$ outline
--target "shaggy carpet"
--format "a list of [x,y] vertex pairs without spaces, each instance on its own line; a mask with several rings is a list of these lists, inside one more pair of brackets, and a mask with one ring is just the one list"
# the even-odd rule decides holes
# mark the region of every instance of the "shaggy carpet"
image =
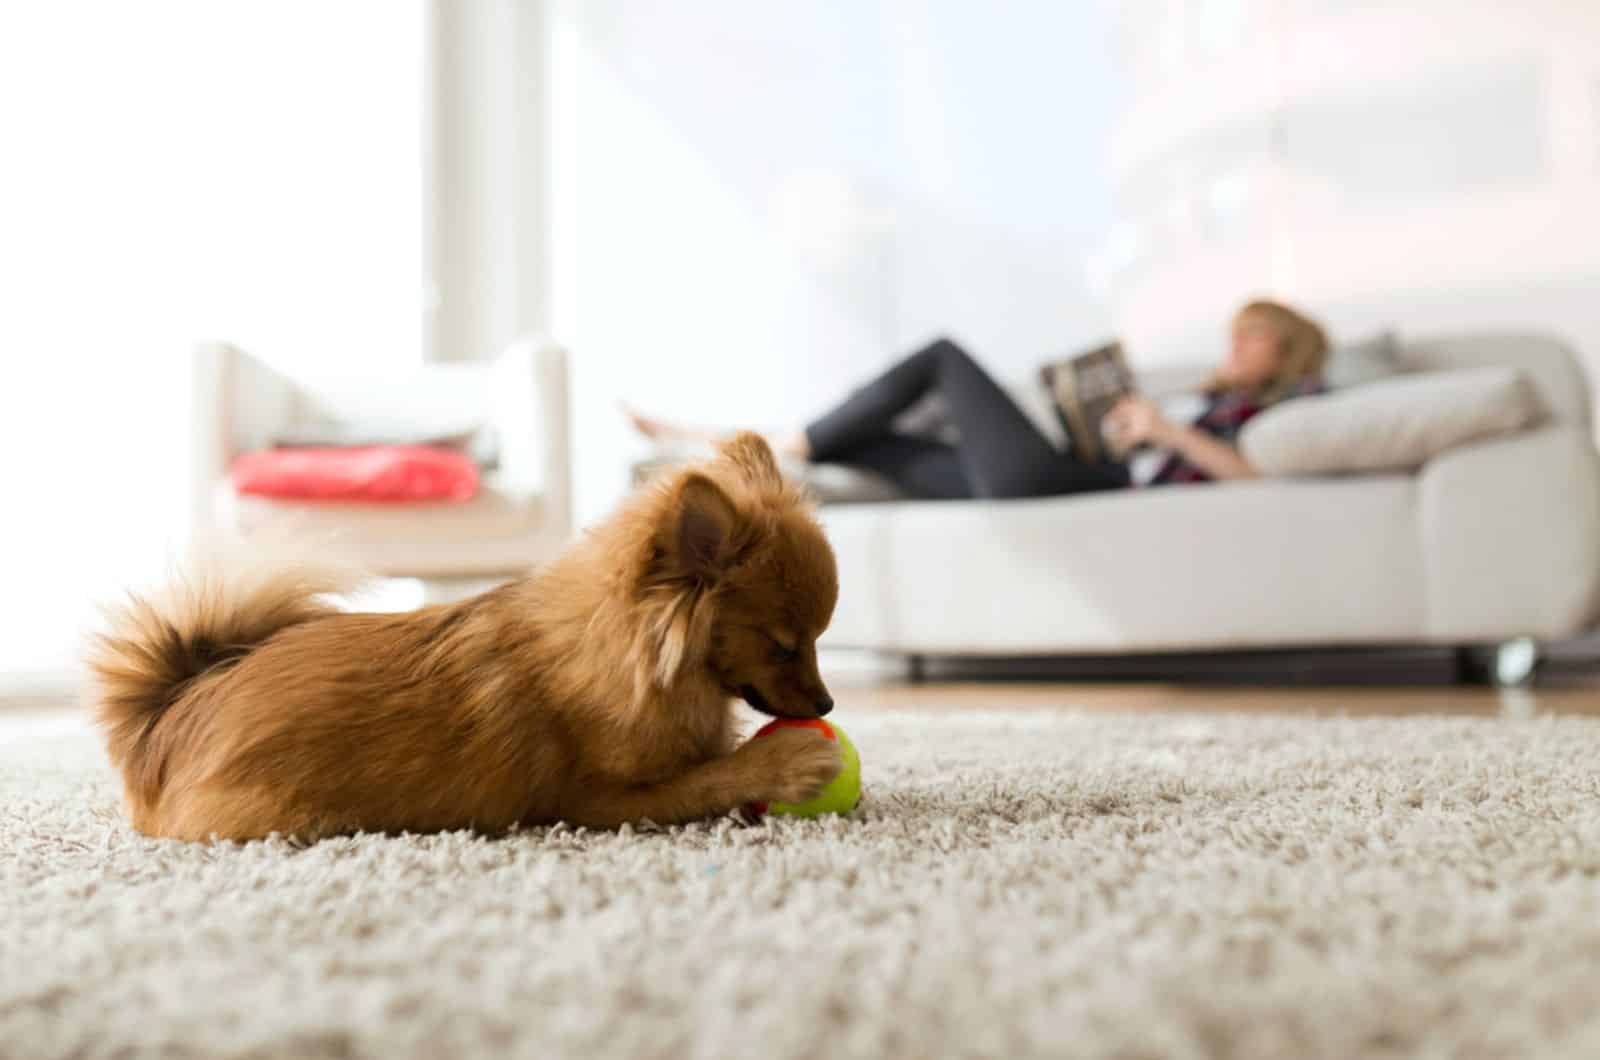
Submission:
[[856,715],[845,716],[864,759],[869,796],[850,820],[735,822],[601,834],[554,827],[492,840],[468,834],[203,846],[142,839],[120,817],[117,788],[91,733],[73,716],[0,730],[0,1055],[32,1058],[160,1056],[881,1057],[1592,1057],[1600,1055],[1600,723],[1579,719],[1323,719],[1262,716]]

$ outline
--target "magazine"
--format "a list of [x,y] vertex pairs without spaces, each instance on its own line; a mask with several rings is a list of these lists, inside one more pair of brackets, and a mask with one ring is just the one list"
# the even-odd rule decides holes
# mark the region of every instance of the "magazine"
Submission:
[[1121,399],[1137,392],[1121,343],[1111,342],[1075,356],[1046,364],[1041,370],[1041,376],[1078,458],[1087,462],[1098,462],[1108,458],[1108,448],[1101,428],[1105,416]]

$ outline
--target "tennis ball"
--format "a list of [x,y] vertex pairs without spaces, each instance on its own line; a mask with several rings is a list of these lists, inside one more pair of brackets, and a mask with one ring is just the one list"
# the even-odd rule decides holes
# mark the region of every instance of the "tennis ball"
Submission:
[[794,804],[788,803],[754,804],[755,812],[804,817],[815,817],[826,813],[847,814],[857,805],[861,794],[860,761],[857,750],[841,728],[820,719],[779,718],[769,723],[756,732],[751,739],[758,739],[780,729],[797,727],[815,729],[829,739],[839,741],[844,763],[839,774],[816,796],[806,802]]

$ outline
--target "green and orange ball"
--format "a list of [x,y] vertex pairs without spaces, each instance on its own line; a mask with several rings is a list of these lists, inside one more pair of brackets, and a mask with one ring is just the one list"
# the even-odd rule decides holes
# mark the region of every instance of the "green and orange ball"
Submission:
[[859,754],[847,735],[838,726],[820,719],[779,718],[768,723],[755,733],[752,739],[758,739],[784,728],[813,728],[828,739],[838,741],[843,758],[843,766],[840,772],[818,795],[802,803],[757,803],[750,806],[755,813],[802,817],[817,817],[826,814],[848,814],[857,806],[861,793],[861,771]]

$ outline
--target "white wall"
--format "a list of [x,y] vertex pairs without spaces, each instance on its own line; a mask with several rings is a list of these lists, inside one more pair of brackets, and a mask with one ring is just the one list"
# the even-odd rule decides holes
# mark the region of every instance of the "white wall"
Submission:
[[614,407],[624,397],[662,414],[723,425],[792,423],[819,411],[851,384],[936,333],[955,333],[1004,374],[1028,371],[1043,357],[1095,341],[1110,332],[1110,312],[1087,292],[1082,261],[1110,220],[1103,156],[1120,86],[1105,47],[1109,24],[1098,4],[835,1],[802,4],[717,0],[678,4],[590,0],[558,6],[555,33],[556,328],[575,348],[579,519],[591,519],[616,498],[638,446],[628,438]]
[[1345,339],[1385,326],[1408,332],[1493,327],[1543,327],[1568,337],[1592,363],[1600,356],[1600,314],[1591,310],[1600,264],[1600,5],[1548,0],[1512,5],[1493,0],[1131,0],[1109,4],[895,2],[788,4],[710,0],[673,5],[607,0],[564,7],[556,105],[566,117],[558,256],[572,284],[556,302],[556,321],[578,348],[579,516],[591,518],[617,494],[632,446],[612,407],[620,396],[678,418],[777,425],[806,417],[894,354],[937,332],[955,332],[1006,375],[1115,331],[1144,362],[1216,358],[1233,306],[1261,292],[1302,304]]
[[1096,271],[1116,304],[1118,330],[1150,359],[1189,357],[1215,349],[1230,306],[1259,291],[1302,303],[1347,338],[1387,325],[1410,331],[1488,327],[1533,327],[1555,331],[1575,343],[1593,366],[1600,357],[1600,194],[1600,5],[1562,0],[1417,0],[1389,3],[1317,0],[1163,0],[1121,4],[1119,33],[1130,74],[1130,105],[1113,142],[1117,223],[1095,257]]

